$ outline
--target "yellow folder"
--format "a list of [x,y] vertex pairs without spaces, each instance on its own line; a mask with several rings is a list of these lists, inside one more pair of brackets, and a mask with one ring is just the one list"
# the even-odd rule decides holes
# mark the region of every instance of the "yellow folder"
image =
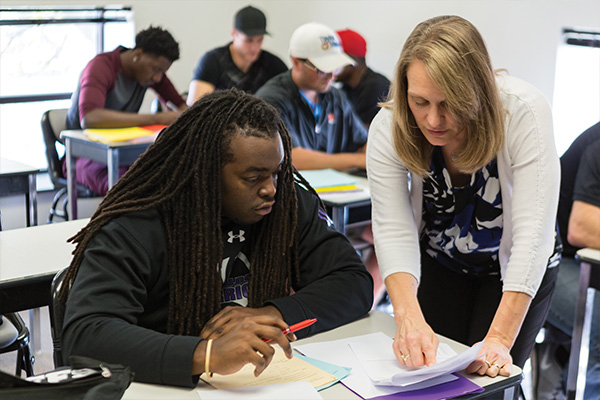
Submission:
[[92,140],[107,144],[132,143],[136,143],[153,142],[160,131],[167,126],[163,125],[153,125],[151,126],[121,128],[99,129],[85,129],[84,132],[86,136]]

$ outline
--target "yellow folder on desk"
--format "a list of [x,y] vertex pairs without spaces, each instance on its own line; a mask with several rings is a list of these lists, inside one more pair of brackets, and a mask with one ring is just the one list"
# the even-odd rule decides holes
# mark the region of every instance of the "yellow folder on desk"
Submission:
[[357,191],[361,190],[358,186],[351,184],[352,185],[347,185],[331,186],[327,187],[315,188],[316,193],[327,193],[344,192]]
[[130,143],[142,143],[153,142],[160,131],[166,127],[165,125],[153,125],[151,126],[121,128],[99,129],[85,129],[84,132],[86,136],[92,140],[107,144]]

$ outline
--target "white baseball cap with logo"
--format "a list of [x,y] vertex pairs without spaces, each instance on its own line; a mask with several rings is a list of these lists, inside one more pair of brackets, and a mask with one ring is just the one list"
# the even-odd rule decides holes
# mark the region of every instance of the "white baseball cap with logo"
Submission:
[[339,68],[349,65],[354,65],[353,59],[346,55],[343,51],[340,40],[335,31],[322,24],[313,22],[302,25],[297,28],[291,36],[289,50],[290,56],[302,59],[308,59],[315,67],[324,72],[329,73]]

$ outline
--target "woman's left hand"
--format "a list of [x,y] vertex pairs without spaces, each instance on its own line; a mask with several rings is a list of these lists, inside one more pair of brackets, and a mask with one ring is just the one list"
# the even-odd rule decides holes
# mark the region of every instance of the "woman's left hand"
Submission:
[[477,359],[470,364],[466,370],[467,374],[476,373],[480,375],[487,375],[491,377],[496,377],[497,375],[506,376],[510,376],[512,364],[512,358],[510,354],[510,349],[498,339],[491,337],[486,337]]

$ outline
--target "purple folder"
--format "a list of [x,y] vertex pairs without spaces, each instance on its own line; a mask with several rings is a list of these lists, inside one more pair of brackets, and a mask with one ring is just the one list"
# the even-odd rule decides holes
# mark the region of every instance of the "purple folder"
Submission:
[[380,396],[369,399],[370,400],[392,400],[396,399],[409,400],[439,400],[452,398],[472,393],[478,393],[484,391],[482,387],[477,385],[468,379],[458,374],[452,374],[459,378],[452,381],[429,387],[412,391],[407,391],[388,395]]

